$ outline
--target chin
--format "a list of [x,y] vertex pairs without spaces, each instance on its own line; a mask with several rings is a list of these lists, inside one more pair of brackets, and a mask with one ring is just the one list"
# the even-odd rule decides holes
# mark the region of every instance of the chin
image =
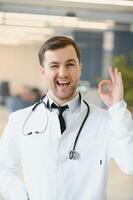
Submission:
[[60,95],[62,94],[57,95],[57,98],[64,100],[67,100],[72,98],[75,94],[76,93],[71,93],[73,94],[64,94]]

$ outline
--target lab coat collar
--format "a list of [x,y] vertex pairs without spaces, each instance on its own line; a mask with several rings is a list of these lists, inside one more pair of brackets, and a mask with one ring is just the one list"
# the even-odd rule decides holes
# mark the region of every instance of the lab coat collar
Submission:
[[[72,113],[76,111],[76,110],[80,105],[80,101],[81,101],[79,93],[77,92],[76,96],[72,99],[64,104],[63,103],[63,107],[64,105],[68,105],[69,109],[69,112]],[[52,111],[51,107],[52,103],[55,103],[56,104],[53,99],[48,95],[50,94],[47,94],[43,101],[44,101],[47,106],[48,103],[49,110]]]

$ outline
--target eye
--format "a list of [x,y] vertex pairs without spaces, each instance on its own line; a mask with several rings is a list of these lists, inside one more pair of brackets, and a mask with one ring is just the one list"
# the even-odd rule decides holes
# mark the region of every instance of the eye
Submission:
[[75,63],[67,63],[68,68],[70,66],[75,66]]
[[51,65],[50,68],[57,68],[59,66],[57,65]]

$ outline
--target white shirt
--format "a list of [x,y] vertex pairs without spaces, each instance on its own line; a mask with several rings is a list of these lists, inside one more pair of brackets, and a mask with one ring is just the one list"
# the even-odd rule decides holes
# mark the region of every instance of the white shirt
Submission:
[[[30,200],[106,200],[106,190],[108,171],[109,160],[113,158],[122,170],[128,174],[133,174],[133,123],[131,115],[126,107],[126,103],[122,101],[114,105],[106,111],[90,104],[90,114],[84,126],[79,139],[77,143],[76,150],[80,155],[80,160],[69,160],[69,153],[72,149],[77,133],[86,114],[86,106],[81,99],[81,105],[73,112],[69,116],[70,124],[61,136],[60,127],[57,113],[55,111],[51,112],[42,104],[37,107],[28,120],[27,117],[31,111],[31,107],[12,113],[0,143],[0,190],[7,200],[27,200],[27,193],[29,196]],[[18,165],[21,160],[24,179],[23,183],[18,174]],[[43,130],[48,119],[48,123],[45,132],[41,134],[34,134],[35,130]],[[24,132],[26,133],[33,132],[33,134],[25,136],[22,131],[24,124],[25,124]]]
[[[66,128],[70,126],[71,124],[70,118],[69,116],[74,112],[78,111],[79,108],[80,110],[80,100],[78,92],[77,95],[72,99],[66,103],[61,106],[68,105],[68,109],[65,110],[62,114],[65,121],[66,127]],[[48,94],[44,100],[47,105],[47,101],[49,103],[50,111],[53,111],[57,113],[58,114],[59,114],[58,109],[51,108],[52,103],[54,103],[58,106],[54,101]]]

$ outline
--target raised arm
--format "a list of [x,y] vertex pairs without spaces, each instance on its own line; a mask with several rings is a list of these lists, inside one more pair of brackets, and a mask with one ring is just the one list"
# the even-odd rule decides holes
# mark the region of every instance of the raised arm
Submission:
[[104,103],[109,107],[108,112],[110,116],[109,125],[110,133],[112,133],[109,137],[108,154],[110,158],[114,159],[118,165],[122,170],[124,172],[128,174],[133,174],[133,122],[131,113],[128,111],[126,102],[123,99],[123,84],[121,72],[119,72],[117,68],[113,69],[111,68],[113,67],[109,67],[109,70],[110,80],[104,80],[99,83],[99,94]]

